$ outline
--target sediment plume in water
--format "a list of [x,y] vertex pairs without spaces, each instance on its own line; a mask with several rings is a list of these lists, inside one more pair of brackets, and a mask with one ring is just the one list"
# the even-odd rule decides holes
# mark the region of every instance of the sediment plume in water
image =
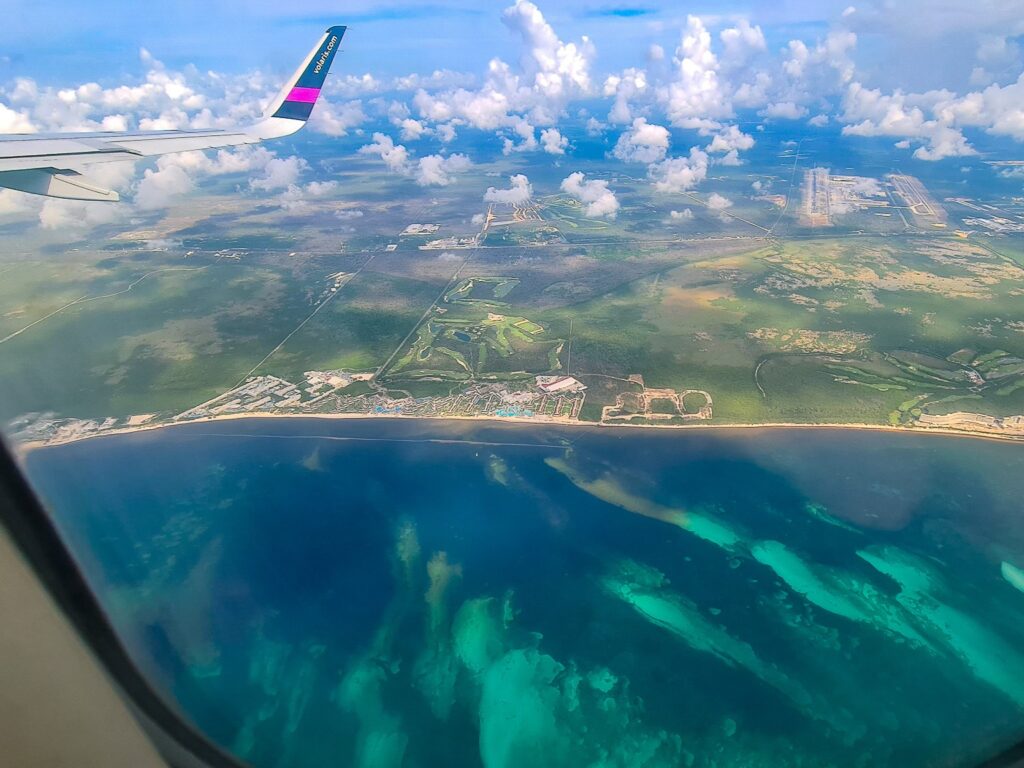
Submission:
[[742,537],[721,521],[704,512],[686,511],[658,504],[643,496],[631,493],[612,474],[606,473],[595,479],[588,478],[565,459],[557,457],[548,457],[544,463],[562,474],[583,491],[601,500],[630,512],[663,522],[678,527],[727,550],[735,550],[741,543]]

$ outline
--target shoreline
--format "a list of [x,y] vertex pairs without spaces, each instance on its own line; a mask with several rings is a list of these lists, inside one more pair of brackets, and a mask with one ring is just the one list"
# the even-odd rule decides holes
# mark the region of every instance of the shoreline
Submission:
[[577,428],[642,430],[651,429],[665,431],[786,429],[791,430],[816,430],[821,429],[871,431],[967,438],[1011,443],[1024,441],[1024,435],[1002,434],[961,430],[944,427],[913,427],[860,423],[801,423],[797,422],[725,423],[710,424],[701,422],[670,425],[610,423],[575,421],[548,420],[531,417],[469,416],[411,416],[391,414],[360,414],[356,413],[318,414],[254,412],[243,414],[224,414],[180,421],[128,426],[62,440],[12,443],[10,447],[17,457],[23,458],[33,451],[100,438],[154,431],[193,424],[208,424],[217,422],[266,419],[341,420],[399,420],[433,422],[482,422],[486,423]]

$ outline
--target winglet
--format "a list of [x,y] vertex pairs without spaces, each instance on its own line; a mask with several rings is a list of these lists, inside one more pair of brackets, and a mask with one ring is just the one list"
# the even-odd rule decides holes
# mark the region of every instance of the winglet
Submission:
[[300,129],[309,117],[321,91],[332,62],[347,28],[346,26],[331,26],[326,32],[268,107],[261,121],[249,128],[247,132],[260,139],[274,138],[289,135]]

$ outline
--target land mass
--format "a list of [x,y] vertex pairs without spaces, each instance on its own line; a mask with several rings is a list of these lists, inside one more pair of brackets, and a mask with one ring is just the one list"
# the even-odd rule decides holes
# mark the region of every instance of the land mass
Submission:
[[971,192],[956,181],[895,174],[885,156],[842,172],[831,169],[825,151],[783,143],[780,152],[766,151],[742,168],[718,168],[714,184],[733,204],[713,210],[701,194],[662,195],[645,180],[618,173],[611,179],[624,204],[615,218],[592,219],[579,201],[555,193],[558,170],[530,169],[535,196],[517,203],[480,205],[484,190],[506,166],[483,165],[458,185],[427,191],[356,162],[344,198],[319,200],[300,212],[236,205],[203,195],[168,212],[100,231],[58,260],[23,254],[0,266],[0,418],[19,442],[38,444],[212,418],[274,415],[502,419],[538,423],[659,427],[803,425],[882,427],[1013,438],[1024,436],[1024,323],[1018,313],[1024,290],[1024,250],[1014,238],[1024,210],[1017,198]]

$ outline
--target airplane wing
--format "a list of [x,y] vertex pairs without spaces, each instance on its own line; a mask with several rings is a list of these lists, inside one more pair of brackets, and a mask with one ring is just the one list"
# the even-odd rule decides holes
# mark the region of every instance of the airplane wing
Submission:
[[346,26],[331,26],[326,32],[255,124],[231,129],[79,133],[43,135],[39,134],[0,135],[0,186],[33,194],[70,199],[98,201],[118,201],[118,193],[96,186],[82,172],[93,163],[130,160],[176,152],[250,144],[296,133],[309,118],[346,30]]

